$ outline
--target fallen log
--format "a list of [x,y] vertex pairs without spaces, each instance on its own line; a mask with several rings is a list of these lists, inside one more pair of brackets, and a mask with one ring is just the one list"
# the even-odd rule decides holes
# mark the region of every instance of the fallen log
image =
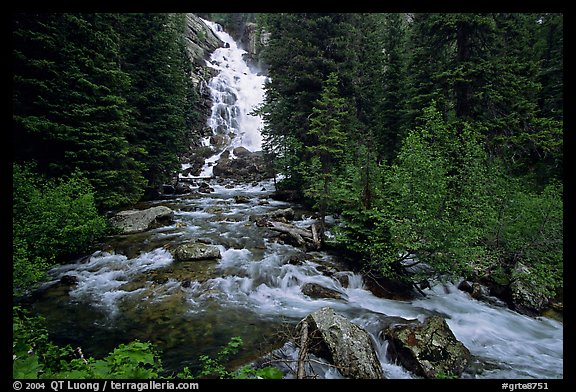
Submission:
[[300,228],[299,228],[286,224],[280,222],[270,221],[268,225],[271,229],[288,235],[293,238],[298,245],[303,246],[307,245],[305,238],[312,239],[312,233]]

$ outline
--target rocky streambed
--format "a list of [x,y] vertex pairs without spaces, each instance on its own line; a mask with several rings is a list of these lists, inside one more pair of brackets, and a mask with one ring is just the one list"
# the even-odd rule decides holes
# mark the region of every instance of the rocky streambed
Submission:
[[332,378],[412,378],[460,375],[465,378],[561,378],[563,359],[563,327],[561,322],[545,318],[527,317],[512,311],[498,301],[480,301],[453,285],[432,287],[427,298],[417,296],[387,297],[364,276],[353,270],[334,255],[314,249],[313,241],[306,239],[302,245],[284,228],[303,233],[310,232],[315,221],[299,206],[272,199],[273,185],[269,180],[249,185],[212,182],[213,193],[201,193],[199,183],[191,194],[169,196],[164,199],[138,206],[142,210],[154,207],[161,215],[142,231],[112,236],[98,252],[73,264],[64,265],[51,271],[52,280],[34,297],[30,305],[36,313],[44,314],[57,341],[80,346],[90,355],[103,355],[117,345],[135,339],[152,341],[161,349],[166,369],[176,372],[185,366],[198,367],[198,355],[214,355],[234,336],[241,336],[246,347],[231,365],[254,361],[264,363],[272,358],[289,379],[297,376],[304,319],[307,324],[309,347],[305,372],[307,377]]

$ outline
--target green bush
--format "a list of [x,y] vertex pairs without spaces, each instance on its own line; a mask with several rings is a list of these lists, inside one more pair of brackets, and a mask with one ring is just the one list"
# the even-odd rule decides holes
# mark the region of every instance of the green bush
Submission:
[[221,379],[255,379],[259,378],[266,379],[283,379],[283,374],[279,369],[272,367],[255,368],[251,365],[246,365],[234,371],[228,371],[223,363],[227,361],[233,356],[237,354],[243,346],[243,342],[241,338],[237,336],[232,338],[223,349],[218,352],[215,359],[203,354],[199,358],[201,369],[195,376],[188,367],[185,367],[182,372],[178,373],[175,377],[184,379],[199,378],[206,378],[215,377]]
[[112,378],[125,379],[145,379],[158,378],[162,370],[162,365],[158,354],[152,343],[135,341],[120,345],[116,348],[103,359],[95,359],[90,357],[82,358],[68,345],[64,347],[60,347],[51,342],[48,337],[48,333],[41,317],[31,317],[28,312],[18,307],[13,307],[13,378],[24,379],[37,379],[41,378],[58,379],[108,379]]
[[45,180],[35,173],[33,166],[13,164],[13,234],[14,294],[22,294],[41,278],[49,266],[85,252],[95,240],[102,237],[108,230],[106,219],[99,214],[95,205],[93,191],[87,180],[77,172],[67,178],[58,180]]

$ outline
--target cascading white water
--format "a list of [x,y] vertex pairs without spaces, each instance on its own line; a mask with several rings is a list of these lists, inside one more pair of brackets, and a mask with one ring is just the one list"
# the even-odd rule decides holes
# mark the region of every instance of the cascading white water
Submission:
[[[217,138],[216,144],[219,152],[208,159],[200,175],[202,177],[208,177],[212,175],[212,166],[219,158],[222,152],[226,150],[232,151],[236,147],[244,147],[252,152],[261,150],[262,139],[260,131],[262,120],[260,116],[250,114],[264,100],[264,84],[266,77],[259,74],[250,68],[243,57],[246,51],[240,48],[231,36],[223,30],[220,25],[207,20],[203,20],[225,44],[226,47],[216,49],[212,54],[208,66],[216,70],[217,74],[209,83],[209,87],[213,103],[211,115],[208,124]],[[207,137],[202,141],[205,146],[211,145],[211,137]]]
[[[303,262],[292,262],[290,258],[302,252],[292,246],[267,239],[265,229],[257,227],[248,217],[288,207],[288,203],[265,199],[273,187],[272,182],[261,182],[258,186],[240,185],[231,189],[214,183],[215,192],[207,196],[165,200],[161,203],[175,209],[176,224],[152,230],[137,239],[141,242],[163,242],[157,248],[134,257],[97,252],[86,263],[65,265],[52,271],[55,283],[64,275],[72,275],[79,281],[66,295],[66,299],[53,305],[47,295],[46,304],[52,314],[60,313],[65,322],[76,315],[66,307],[84,311],[71,327],[75,332],[84,318],[92,317],[86,336],[101,336],[99,342],[110,340],[108,332],[116,328],[121,339],[150,339],[158,331],[157,341],[164,342],[166,354],[176,352],[172,360],[176,368],[190,360],[190,353],[202,354],[213,335],[221,339],[209,343],[217,348],[225,345],[229,336],[252,337],[253,347],[273,328],[265,324],[295,323],[313,311],[328,305],[372,334],[386,378],[416,378],[413,374],[388,360],[386,353],[387,344],[380,336],[382,320],[389,316],[423,320],[431,314],[442,314],[456,337],[471,351],[477,366],[463,376],[470,378],[563,378],[563,323],[545,318],[530,318],[511,311],[505,307],[478,301],[451,285],[433,287],[427,298],[410,301],[400,301],[375,297],[364,285],[361,274],[343,270],[348,282],[345,286],[325,269],[335,260],[323,252],[308,253]],[[211,65],[220,72],[211,84],[215,101],[211,125],[216,135],[236,134],[226,148],[242,146],[255,150],[260,148],[259,119],[247,115],[262,98],[259,91],[264,80],[250,71],[241,56],[243,52],[229,36],[207,21],[229,48],[218,49],[213,56]],[[222,257],[197,274],[198,263],[176,263],[168,250],[174,240],[179,243],[201,239],[219,246]],[[311,298],[301,291],[305,283],[315,283],[341,293],[343,299]],[[332,367],[317,365],[317,374],[326,378],[342,377]],[[299,355],[294,345],[287,344],[282,350],[293,360]],[[296,226],[307,227],[314,221],[304,219],[293,222]],[[249,203],[239,203],[235,196],[249,197]],[[178,267],[183,276],[171,275]]]

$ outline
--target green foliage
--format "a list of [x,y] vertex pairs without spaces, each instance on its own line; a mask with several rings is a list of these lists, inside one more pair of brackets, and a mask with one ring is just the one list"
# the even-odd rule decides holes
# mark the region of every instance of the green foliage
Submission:
[[[554,182],[547,185],[541,193],[527,190],[520,181],[504,176],[495,168],[493,172],[492,196],[493,204],[489,218],[489,230],[486,235],[486,245],[495,259],[493,269],[502,268],[506,271],[508,279],[529,279],[531,287],[537,292],[550,296],[554,294],[556,289],[563,286],[563,187],[561,183]],[[528,269],[519,268],[521,265]]]
[[201,355],[199,358],[201,369],[195,376],[188,367],[185,367],[182,372],[178,373],[175,377],[184,379],[195,378],[211,378],[215,377],[221,379],[250,379],[254,378],[273,379],[279,379],[283,378],[283,373],[278,369],[273,367],[255,368],[251,365],[246,365],[235,371],[227,371],[225,364],[229,359],[240,351],[243,345],[243,340],[237,336],[231,338],[227,345],[218,352],[214,359],[206,355]]
[[[552,181],[540,191],[532,190],[527,179],[511,177],[500,159],[489,161],[483,149],[479,134],[466,124],[461,129],[448,125],[435,108],[431,107],[424,112],[423,126],[407,134],[394,165],[373,166],[373,181],[381,186],[372,186],[373,206],[369,208],[363,207],[358,202],[346,205],[343,212],[343,224],[336,229],[336,242],[345,249],[359,256],[369,268],[386,276],[414,281],[437,276],[482,276],[504,285],[515,279],[530,280],[533,291],[551,295],[562,285],[563,243],[563,227],[562,184]],[[348,201],[359,199],[359,168],[348,167],[341,186],[349,189]],[[407,260],[426,263],[427,267],[415,273],[404,268]]]
[[445,372],[441,370],[437,372],[435,376],[436,379],[459,379],[460,377],[458,375],[449,373],[450,372]]
[[13,164],[13,260],[14,270],[13,277],[15,294],[22,293],[42,277],[48,267],[61,259],[75,256],[89,249],[93,242],[107,233],[108,227],[104,218],[98,214],[92,189],[88,181],[78,172],[66,179],[45,181],[35,172],[33,166]]
[[185,14],[45,14],[15,14],[13,27],[14,47],[13,131],[16,161],[36,160],[40,171],[52,177],[68,176],[79,168],[94,188],[94,197],[99,209],[109,209],[136,203],[144,194],[145,189],[156,188],[179,168],[178,154],[191,144],[188,131],[199,118],[197,114],[198,97],[190,79],[191,64],[186,51],[184,34]]
[[65,358],[73,352],[69,347],[61,348],[50,342],[48,338],[48,333],[43,323],[43,319],[29,316],[28,312],[19,307],[13,307],[13,378],[38,378],[46,373],[50,366],[58,370],[62,369],[61,359]]
[[67,368],[62,371],[51,374],[51,378],[60,378],[119,379],[147,379],[158,378],[162,369],[161,362],[153,345],[147,342],[141,342],[136,340],[127,344],[121,344],[103,359],[97,360],[91,357],[85,361],[81,359],[75,359],[69,362]]
[[274,367],[266,367],[257,369],[247,365],[236,371],[233,378],[238,379],[283,379],[284,374],[278,369]]
[[31,317],[28,312],[18,307],[13,307],[13,377],[29,379],[45,378],[52,379],[108,379],[112,378],[129,379],[143,379],[158,378],[162,370],[162,366],[157,352],[151,343],[135,341],[126,344],[121,344],[103,359],[85,358],[80,358],[70,346],[60,347],[50,341],[43,320],[39,317]]

